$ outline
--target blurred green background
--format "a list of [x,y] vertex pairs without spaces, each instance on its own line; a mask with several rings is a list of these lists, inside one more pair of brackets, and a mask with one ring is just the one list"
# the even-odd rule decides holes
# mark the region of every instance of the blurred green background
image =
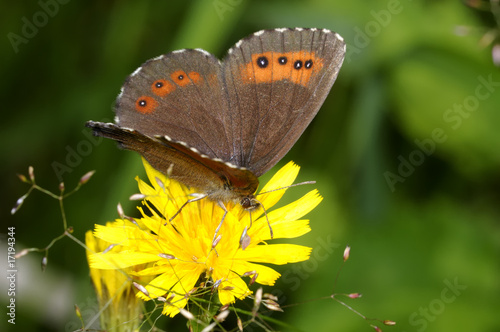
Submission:
[[[298,304],[272,316],[302,331],[371,331],[369,324],[331,299],[313,300],[331,294],[336,273],[341,265],[344,246],[352,246],[351,258],[341,272],[336,292],[363,292],[363,298],[345,301],[367,316],[398,321],[395,327],[383,327],[383,331],[500,331],[500,72],[493,62],[491,49],[499,26],[486,1],[469,1],[470,6],[451,0],[250,1],[238,0],[158,1],[94,1],[44,0],[1,3],[1,71],[2,119],[1,123],[2,233],[10,226],[16,226],[16,248],[43,247],[63,231],[57,201],[35,191],[13,217],[9,212],[16,201],[29,188],[15,176],[33,165],[38,184],[56,192],[61,178],[70,190],[84,173],[95,168],[97,172],[87,185],[65,201],[67,217],[76,237],[83,240],[85,231],[116,217],[116,203],[121,202],[128,215],[137,214],[128,197],[137,191],[134,175],[144,175],[139,156],[131,152],[118,150],[113,142],[93,139],[84,125],[87,120],[106,121],[113,119],[112,105],[126,76],[149,58],[181,48],[203,48],[221,58],[236,41],[260,29],[282,27],[314,27],[331,29],[341,34],[347,42],[347,56],[338,79],[319,114],[297,144],[279,165],[293,160],[303,167],[298,181],[314,179],[325,200],[309,217],[313,229],[307,236],[290,241],[315,247],[311,261],[277,268],[284,275],[276,286],[263,289],[280,295],[282,305]],[[5,313],[0,320],[0,330],[39,331],[73,331],[80,327],[72,306],[77,303],[87,321],[97,312],[83,247],[65,238],[50,250],[47,271],[40,272],[41,253],[34,253],[17,260],[16,326],[8,325]],[[161,318],[156,326],[168,331],[185,331],[185,318]],[[298,187],[286,192],[289,200],[305,194],[310,187]],[[2,306],[7,304],[6,280],[2,277],[0,297]],[[5,272],[6,254],[2,253],[2,267]],[[34,22],[40,26],[30,30],[28,25]],[[3,253],[6,239],[1,237]]]

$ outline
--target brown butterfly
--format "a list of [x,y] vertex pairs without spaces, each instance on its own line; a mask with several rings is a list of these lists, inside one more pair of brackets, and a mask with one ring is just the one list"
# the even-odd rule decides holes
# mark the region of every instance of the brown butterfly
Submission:
[[250,210],[260,205],[254,195],[259,183],[258,178],[276,164],[291,148],[317,113],[336,79],[345,55],[345,44],[341,36],[329,30],[296,28],[259,31],[239,41],[230,49],[222,62],[206,51],[199,49],[183,49],[159,56],[146,62],[128,77],[116,101],[116,124],[88,121],[86,126],[92,128],[95,135],[110,138],[117,141],[121,147],[138,152],[157,170],[184,184],[197,190],[201,195],[189,201],[206,197],[219,203],[225,210],[224,203],[235,201]]

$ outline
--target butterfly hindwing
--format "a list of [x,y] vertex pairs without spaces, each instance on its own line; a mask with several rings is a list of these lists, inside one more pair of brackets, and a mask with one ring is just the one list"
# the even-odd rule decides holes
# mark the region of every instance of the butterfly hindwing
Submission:
[[317,113],[336,78],[344,57],[345,45],[339,35],[328,30],[308,29],[276,29],[257,32],[237,43],[229,52],[223,63],[225,81],[229,96],[229,115],[223,117],[231,121],[224,127],[233,134],[234,155],[238,158],[237,164],[247,167],[259,177],[278,162],[293,145]]

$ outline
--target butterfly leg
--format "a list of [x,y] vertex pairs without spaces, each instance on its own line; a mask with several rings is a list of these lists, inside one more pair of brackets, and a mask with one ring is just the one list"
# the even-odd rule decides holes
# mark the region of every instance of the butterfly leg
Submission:
[[219,231],[223,223],[228,212],[225,206],[222,201],[218,201],[218,205],[224,210],[224,213],[222,218],[216,230],[214,238],[215,240],[215,237]]
[[219,231],[220,230],[223,223],[228,212],[225,206],[222,201],[218,201],[218,205],[224,210],[224,213],[219,224],[216,229],[212,243],[212,248],[216,248],[215,247],[218,243],[220,239],[220,235],[219,237],[217,236]]
[[249,246],[251,239],[247,232],[249,228],[245,227],[240,238],[239,244],[243,251],[244,250]]
[[[262,203],[255,198],[253,198],[254,201],[258,203],[259,204],[255,204],[252,206],[261,206],[263,210],[270,232],[270,237],[272,240],[274,236],[273,231],[268,218],[267,212]],[[248,227],[249,229],[252,225],[251,211],[249,208],[250,220],[250,226]]]
[[[195,197],[186,201],[178,210],[169,220],[170,223],[182,210],[187,204],[198,201],[208,196],[207,194],[203,194],[193,193],[192,196],[196,196]],[[165,224],[166,226],[166,223]]]
[[261,205],[263,208],[263,209],[266,219],[270,232],[270,237],[272,240],[274,236],[272,227],[271,227],[268,217],[266,209]]

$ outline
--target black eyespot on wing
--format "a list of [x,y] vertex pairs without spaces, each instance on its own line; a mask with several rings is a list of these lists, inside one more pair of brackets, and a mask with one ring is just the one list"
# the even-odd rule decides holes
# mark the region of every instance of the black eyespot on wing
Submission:
[[257,65],[261,68],[266,68],[268,66],[269,62],[267,58],[268,57],[262,56],[257,59]]

